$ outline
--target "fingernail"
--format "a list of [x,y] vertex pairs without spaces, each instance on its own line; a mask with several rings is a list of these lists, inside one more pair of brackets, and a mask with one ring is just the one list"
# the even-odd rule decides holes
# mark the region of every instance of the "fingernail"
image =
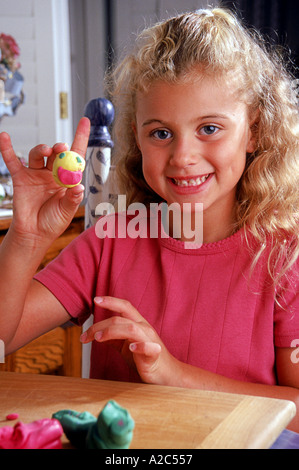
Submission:
[[87,334],[85,331],[82,335],[81,333],[80,340],[82,342],[84,342],[87,338]]
[[95,333],[95,337],[94,335],[95,340],[101,340],[102,336],[103,336],[103,332],[101,331],[97,331],[99,332]]
[[85,191],[85,186],[83,184],[79,184],[78,187],[79,190],[80,188],[81,192],[83,192]]
[[129,346],[130,351],[132,351],[132,352],[136,350],[136,346],[137,347],[135,343],[131,343]]
[[100,303],[103,302],[104,298],[103,300],[103,297],[95,297],[94,300],[96,303]]

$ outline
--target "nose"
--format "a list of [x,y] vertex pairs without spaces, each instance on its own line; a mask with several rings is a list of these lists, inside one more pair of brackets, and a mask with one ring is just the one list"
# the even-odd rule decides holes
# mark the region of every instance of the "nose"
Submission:
[[170,152],[169,165],[179,168],[184,168],[195,164],[199,162],[200,156],[200,151],[198,143],[193,141],[192,137],[185,136],[181,136],[175,138],[172,142]]

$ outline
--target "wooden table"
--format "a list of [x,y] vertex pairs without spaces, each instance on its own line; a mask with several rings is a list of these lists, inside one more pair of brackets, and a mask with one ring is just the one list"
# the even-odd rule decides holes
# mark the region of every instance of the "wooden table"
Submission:
[[[81,412],[88,411],[97,416],[108,400],[113,399],[129,410],[135,422],[134,435],[130,449],[189,449],[204,448],[208,449],[267,448],[271,445],[295,415],[295,405],[290,401],[178,388],[153,385],[103,381],[70,377],[21,374],[10,372],[0,372],[0,426],[15,424],[4,419],[8,413],[18,413],[20,421],[27,423],[38,419],[51,417],[53,413],[62,409],[70,409]],[[67,447],[69,442],[63,435],[63,444]]]

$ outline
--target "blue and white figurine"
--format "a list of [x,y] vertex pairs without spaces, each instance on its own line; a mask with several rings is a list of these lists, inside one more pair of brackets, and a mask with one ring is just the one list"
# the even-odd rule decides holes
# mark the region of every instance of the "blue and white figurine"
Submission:
[[89,228],[95,224],[100,214],[96,214],[96,208],[99,203],[104,202],[113,203],[115,197],[112,179],[113,168],[111,165],[111,151],[113,144],[108,128],[112,124],[114,117],[114,109],[112,103],[108,100],[104,98],[98,98],[90,101],[85,108],[85,116],[88,117],[91,123],[91,129],[86,156],[85,185],[86,189],[85,198],[85,228]]

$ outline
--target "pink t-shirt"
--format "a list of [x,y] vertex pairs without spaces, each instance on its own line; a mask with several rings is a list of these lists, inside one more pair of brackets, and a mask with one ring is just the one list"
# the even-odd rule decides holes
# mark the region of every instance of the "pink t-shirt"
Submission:
[[[111,316],[111,312],[93,305],[94,296],[108,295],[129,300],[155,329],[170,352],[181,361],[237,380],[269,384],[276,384],[274,347],[290,347],[292,342],[299,337],[299,298],[294,280],[295,266],[290,274],[280,306],[275,302],[264,255],[251,275],[252,253],[247,247],[242,230],[219,242],[204,245],[196,249],[185,249],[183,242],[170,238],[140,238],[99,238],[95,227],[85,231],[36,277],[56,296],[76,322],[81,324],[93,313],[95,322]],[[118,352],[110,346],[94,341],[92,346],[90,377],[95,378],[129,381],[140,381],[137,373],[128,367]]]

